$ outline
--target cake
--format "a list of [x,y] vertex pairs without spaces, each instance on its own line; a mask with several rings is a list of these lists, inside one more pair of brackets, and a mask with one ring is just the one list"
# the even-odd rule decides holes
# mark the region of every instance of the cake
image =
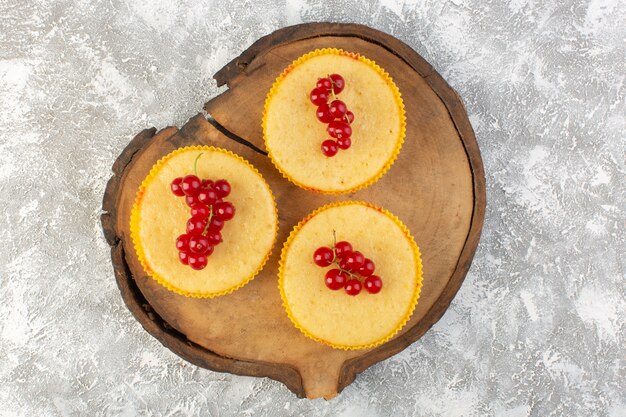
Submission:
[[[227,294],[245,285],[261,270],[269,257],[277,235],[277,210],[271,190],[261,175],[249,162],[227,150],[206,146],[191,146],[177,149],[158,161],[139,187],[131,213],[130,225],[131,237],[137,257],[148,275],[170,290],[187,297],[213,297]],[[187,184],[189,197],[181,188]],[[188,183],[182,184],[184,178]]]
[[263,131],[266,148],[273,163],[286,178],[303,188],[328,194],[336,194],[352,192],[374,183],[391,167],[399,152],[405,136],[405,111],[400,92],[389,75],[373,61],[361,55],[337,49],[319,49],[301,56],[283,71],[273,85],[266,99],[263,120]]
[[[403,223],[389,212],[368,203],[346,201],[323,206],[305,218],[293,229],[282,250],[279,271],[279,288],[284,307],[293,324],[308,337],[332,347],[346,350],[368,348],[384,343],[394,336],[408,321],[418,301],[422,283],[422,268],[419,248]],[[352,270],[353,277],[346,276],[342,279],[337,279],[336,271]],[[353,260],[362,257],[355,270]]]

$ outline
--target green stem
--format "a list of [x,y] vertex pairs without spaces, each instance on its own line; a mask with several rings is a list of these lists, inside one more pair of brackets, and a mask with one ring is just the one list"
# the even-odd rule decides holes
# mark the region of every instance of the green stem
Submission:
[[194,163],[194,175],[198,176],[197,175],[197,163],[199,158],[200,158],[203,153],[202,152],[195,158]]

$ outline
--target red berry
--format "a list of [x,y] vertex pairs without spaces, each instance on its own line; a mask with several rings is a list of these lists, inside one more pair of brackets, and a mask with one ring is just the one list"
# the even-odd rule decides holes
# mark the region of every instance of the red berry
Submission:
[[349,137],[344,137],[346,138],[341,138],[337,139],[337,145],[340,149],[345,150],[349,149],[351,146],[351,138]]
[[365,287],[368,292],[372,294],[377,294],[375,293],[381,292],[380,291],[382,287],[382,281],[380,277],[376,275],[372,275],[365,279]]
[[373,274],[375,270],[375,266],[374,262],[370,259],[369,258],[365,258],[363,263],[361,267],[357,271],[360,275],[364,277],[368,277],[372,275]]
[[345,241],[340,241],[335,244],[335,252],[337,257],[341,259],[345,257],[345,255],[352,252],[353,248],[351,244],[349,242]]
[[198,192],[197,197],[198,201],[208,206],[213,204],[217,201],[219,197],[216,191],[212,188],[203,188]]
[[329,78],[333,85],[333,90],[335,94],[338,94],[342,92],[345,86],[345,81],[343,77],[341,75],[337,74],[332,74],[327,78]]
[[214,217],[216,217],[221,220],[226,221],[230,220],[234,217],[235,213],[235,209],[231,202],[219,202],[214,205],[213,210]]
[[189,195],[196,195],[199,191],[201,187],[201,182],[199,178],[195,175],[187,175],[182,179],[181,186],[184,194]]
[[189,249],[191,253],[198,254],[205,254],[209,246],[210,246],[208,238],[202,235],[193,235],[189,240]]
[[344,116],[344,120],[345,120],[350,124],[352,124],[354,120],[354,113],[348,110]]
[[223,241],[222,236],[220,231],[211,231],[211,230],[207,232],[206,238],[207,238],[209,243],[214,246],[217,245]]
[[335,135],[334,131],[335,129],[336,123],[333,119],[333,121],[329,123],[327,127],[327,131],[331,137],[336,137],[333,135]]
[[201,270],[205,268],[207,264],[208,260],[207,256],[203,254],[189,254],[188,261],[189,266],[193,269],[196,270]]
[[329,109],[327,105],[323,104],[317,108],[316,115],[319,121],[323,123],[329,123],[333,121],[334,117],[329,113]]
[[329,265],[333,262],[334,254],[331,248],[327,247],[320,247],[314,252],[313,259],[315,264],[321,267],[325,267]]
[[330,123],[327,128],[327,131],[331,137],[338,138],[350,137],[352,133],[352,129],[348,123],[339,121],[334,121]]
[[316,88],[311,91],[310,95],[310,99],[312,103],[318,106],[322,105],[327,103],[328,99],[328,92],[321,89]]
[[319,78],[316,84],[316,88],[328,92],[332,87],[332,83],[329,78]]
[[345,290],[348,295],[354,296],[358,295],[361,291],[362,289],[362,285],[360,281],[356,279],[351,279],[346,282],[345,286]]
[[228,181],[222,179],[215,182],[213,187],[218,196],[218,197],[223,198],[229,195],[231,191],[231,187]]
[[322,142],[321,147],[322,153],[327,157],[333,157],[338,151],[337,143],[333,140],[329,139]]
[[349,276],[344,272],[338,269],[330,269],[325,275],[325,283],[328,288],[332,290],[338,290],[344,287]]
[[179,251],[178,256],[179,256],[179,260],[182,264],[187,265],[188,265],[189,259],[189,253],[185,251]]
[[212,188],[214,183],[212,182],[214,181],[207,179],[201,180],[202,188]]
[[334,117],[339,119],[343,117],[346,113],[347,111],[347,107],[345,103],[343,101],[339,100],[333,100],[328,107],[329,109],[330,114]]
[[207,220],[203,218],[192,218],[188,220],[186,228],[188,234],[193,235],[197,235],[202,234],[207,223]]
[[176,248],[180,251],[187,251],[189,248],[189,244],[190,236],[187,234],[183,234],[179,236],[178,237],[176,241]]
[[198,203],[192,206],[190,211],[191,217],[206,218],[210,215],[210,211],[209,207],[204,204]]
[[186,204],[190,207],[199,203],[197,195],[185,195],[185,200]]
[[170,185],[171,190],[174,195],[179,196],[184,196],[185,194],[182,188],[181,184],[183,179],[182,177],[178,177],[173,180]]
[[359,268],[364,264],[365,258],[362,253],[358,251],[354,251],[349,253],[345,255],[340,263],[341,268],[353,272],[357,272]]
[[209,230],[212,231],[221,231],[224,226],[224,221],[214,216],[212,216],[209,225]]

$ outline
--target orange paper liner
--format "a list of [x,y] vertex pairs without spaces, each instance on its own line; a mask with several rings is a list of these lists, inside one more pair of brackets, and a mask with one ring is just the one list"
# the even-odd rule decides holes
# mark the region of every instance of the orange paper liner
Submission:
[[[336,48],[325,48],[318,49],[301,56],[286,68],[273,84],[268,94],[265,102],[262,123],[264,141],[266,149],[271,160],[274,165],[285,178],[302,188],[311,191],[319,192],[324,194],[339,195],[354,192],[369,186],[373,184],[377,181],[386,173],[396,160],[403,144],[406,133],[406,118],[404,104],[399,90],[388,73],[373,61],[357,53],[352,53]],[[356,186],[345,190],[328,190],[311,187],[296,180],[292,177],[280,166],[273,156],[272,152],[267,143],[266,127],[267,115],[269,104],[280,84],[292,69],[306,61],[314,57],[328,54],[332,54],[351,57],[364,63],[375,70],[386,82],[392,91],[397,105],[400,110],[400,129],[395,148],[392,154],[380,170],[375,175]]]
[[[130,230],[131,238],[137,256],[143,268],[147,274],[160,284],[169,290],[186,297],[201,298],[210,298],[229,294],[245,285],[253,279],[263,268],[269,258],[276,243],[278,227],[278,212],[275,199],[269,186],[260,173],[252,164],[242,157],[228,150],[211,146],[189,146],[177,149],[160,159],[151,169],[149,174],[143,181],[139,188],[131,211],[130,222]],[[274,231],[274,239],[268,252],[252,275],[248,276],[236,285],[225,290],[217,292],[207,293],[199,293],[191,292],[175,287],[159,274],[152,270],[145,256],[139,237],[140,207],[145,189],[149,186],[154,179],[156,175],[165,163],[174,156],[189,151],[221,152],[233,157],[243,162],[256,173],[267,187],[270,193],[274,207],[276,218],[276,223]]]
[[[371,348],[378,346],[388,341],[400,331],[404,327],[411,317],[416,306],[421,292],[423,277],[423,270],[420,251],[413,237],[407,227],[403,224],[401,220],[387,210],[363,201],[342,201],[327,204],[317,209],[310,214],[298,223],[291,232],[284,245],[281,254],[279,262],[279,279],[278,283],[283,306],[288,316],[294,325],[307,337],[321,343],[337,349],[350,350],[355,350]],[[348,205],[361,205],[372,208],[384,214],[392,220],[395,224],[399,226],[409,241],[413,249],[417,274],[417,283],[412,300],[405,314],[396,326],[389,334],[382,338],[369,344],[359,345],[345,345],[335,344],[327,340],[322,339],[310,333],[306,328],[302,327],[294,316],[289,306],[284,289],[284,267],[288,250],[294,238],[308,221],[321,212],[332,208]]]

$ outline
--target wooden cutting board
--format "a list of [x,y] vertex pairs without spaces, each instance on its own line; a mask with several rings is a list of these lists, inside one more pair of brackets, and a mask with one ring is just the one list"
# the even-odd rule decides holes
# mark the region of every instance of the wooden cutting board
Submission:
[[[360,25],[319,23],[287,27],[262,38],[214,75],[218,85],[227,85],[229,90],[205,104],[203,112],[190,119],[181,129],[169,127],[158,132],[153,128],[139,133],[118,157],[104,195],[102,225],[111,249],[116,279],[126,305],[146,330],[179,356],[199,366],[222,372],[272,378],[282,382],[298,396],[331,398],[353,381],[358,373],[402,350],[418,339],[443,315],[466,275],[477,246],[484,219],[485,201],[485,182],[482,162],[473,131],[460,98],[428,63],[404,43],[386,34]],[[277,244],[264,270],[248,285],[229,295],[212,299],[191,299],[168,291],[145,274],[136,257],[130,241],[129,214],[138,187],[155,161],[176,148],[193,144],[206,144],[227,148],[247,159],[258,168],[273,190],[279,209],[279,232]],[[390,341],[373,349],[350,351],[333,349],[306,338],[294,327],[283,310],[277,284],[277,266],[282,245],[293,226],[311,211],[329,202],[348,199],[363,200],[385,207],[400,218],[410,229],[422,251],[424,271],[422,295],[410,321],[404,329]],[[329,196],[303,191],[283,178],[264,153],[261,119],[265,97],[275,79],[294,59],[307,52],[324,47],[340,48],[365,55],[388,71],[402,93],[407,112],[407,134],[405,143],[395,165],[375,184],[351,195]]]

